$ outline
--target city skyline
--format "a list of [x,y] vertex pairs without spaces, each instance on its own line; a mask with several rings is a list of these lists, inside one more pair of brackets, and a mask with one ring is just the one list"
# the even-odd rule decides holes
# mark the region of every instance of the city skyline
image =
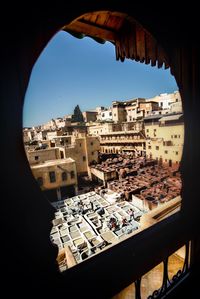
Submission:
[[103,45],[96,42],[92,39],[87,37],[80,40],[65,32],[61,31],[51,40],[41,54],[36,62],[31,75],[25,98],[23,113],[23,127],[37,126],[46,122],[53,118],[62,117],[67,114],[72,114],[76,105],[80,106],[81,111],[91,110],[98,106],[103,106],[108,107],[112,105],[112,101],[118,100],[123,101],[139,97],[150,98],[163,93],[172,93],[178,89],[176,82],[169,70],[160,69],[130,60],[125,60],[123,63],[115,60],[115,51],[114,47],[111,43],[107,42]]

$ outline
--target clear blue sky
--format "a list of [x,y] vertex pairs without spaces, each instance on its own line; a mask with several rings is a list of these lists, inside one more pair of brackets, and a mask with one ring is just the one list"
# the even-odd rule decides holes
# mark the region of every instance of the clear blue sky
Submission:
[[170,93],[178,90],[176,82],[169,70],[161,69],[126,59],[123,63],[115,60],[115,51],[114,46],[110,43],[100,44],[89,38],[78,39],[65,32],[61,31],[53,37],[41,54],[34,66],[26,93],[23,114],[23,127],[34,126],[45,123],[51,119],[73,113],[74,107],[78,104],[82,111],[93,109],[98,106],[110,107],[113,100],[125,100],[138,97],[150,98],[161,93]]

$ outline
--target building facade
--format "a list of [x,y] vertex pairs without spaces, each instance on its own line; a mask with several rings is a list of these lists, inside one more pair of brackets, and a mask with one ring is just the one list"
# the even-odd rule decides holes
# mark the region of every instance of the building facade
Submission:
[[75,195],[77,191],[77,177],[76,164],[74,160],[70,158],[62,159],[47,161],[41,164],[31,166],[32,172],[42,191],[46,194],[48,199],[54,201],[57,199],[60,200],[71,195]]
[[117,123],[93,123],[87,127],[88,133],[89,135],[96,136],[101,136],[99,135],[104,134],[116,131],[120,131],[122,129],[122,125]]
[[146,139],[144,133],[141,131],[119,131],[117,132],[113,132],[105,134],[101,134],[100,137],[100,149],[101,153],[116,153],[116,154],[125,152],[129,152],[134,153],[135,156],[140,156],[145,154],[146,143]]
[[172,114],[172,115],[148,117],[144,120],[145,126],[145,134],[147,139],[146,148],[146,155],[147,157],[159,160],[162,163],[171,166],[174,164],[179,164],[181,160],[183,148],[184,138],[184,131],[183,114]]
[[100,145],[99,140],[97,137],[84,136],[86,137],[74,137],[72,141],[72,146],[66,147],[67,146],[64,147],[65,153],[65,157],[67,158],[69,157],[75,160],[76,162],[77,171],[78,175],[84,174],[88,174],[89,170],[89,165],[94,162],[98,162],[98,153],[100,149]]

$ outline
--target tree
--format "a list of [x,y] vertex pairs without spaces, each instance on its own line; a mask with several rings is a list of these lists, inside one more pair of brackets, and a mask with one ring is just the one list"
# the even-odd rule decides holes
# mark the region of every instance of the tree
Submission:
[[72,121],[75,122],[84,122],[83,116],[81,111],[79,105],[77,105],[74,110],[74,113],[72,117]]

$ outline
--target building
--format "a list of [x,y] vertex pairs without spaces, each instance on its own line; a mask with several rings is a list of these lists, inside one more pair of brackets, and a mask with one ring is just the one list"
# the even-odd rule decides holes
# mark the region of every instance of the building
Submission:
[[97,119],[98,121],[105,122],[109,122],[113,120],[112,115],[112,108],[106,108],[102,107],[102,109],[98,112]]
[[164,93],[156,96],[152,98],[149,98],[148,101],[150,101],[157,102],[159,106],[162,110],[170,110],[171,105],[172,103],[181,102],[181,97],[179,91],[175,91],[174,93]]
[[92,124],[87,126],[88,134],[88,135],[97,136],[101,136],[99,135],[104,134],[116,131],[121,131],[122,125],[118,123],[94,123]]
[[165,116],[159,115],[151,116],[144,119],[145,127],[145,134],[147,139],[146,146],[146,156],[160,161],[160,163],[169,164],[167,165],[171,166],[175,164],[179,164],[181,160],[183,150],[184,136],[184,131],[183,114],[173,114]]
[[31,128],[24,128],[23,131],[23,139],[24,143],[28,143],[34,139],[35,135],[35,131]]
[[116,122],[132,122],[132,121],[141,119],[152,112],[152,111],[156,111],[160,109],[157,102],[152,100],[145,101],[147,100],[143,98],[136,98],[138,99],[134,99],[125,101],[113,101],[112,104],[113,121]]
[[95,122],[97,119],[97,113],[98,115],[97,111],[84,111],[86,112],[82,112],[83,118],[85,123],[86,122]]
[[49,160],[54,160],[61,159],[62,157],[62,153],[61,155],[62,150],[61,150],[57,147],[53,148],[51,148],[35,150],[29,151],[31,150],[27,150],[27,157],[30,164],[31,165],[42,163]]
[[83,137],[74,137],[72,140],[72,145],[70,146],[64,146],[65,156],[67,158],[69,157],[75,160],[76,162],[77,171],[78,175],[88,174],[89,170],[89,166],[90,164],[98,161],[98,153],[100,149],[100,145],[99,140],[97,137],[87,136]]
[[31,168],[33,174],[41,189],[50,201],[56,201],[56,199],[60,200],[67,197],[71,195],[72,196],[76,194],[78,186],[77,177],[76,164],[74,160],[70,158],[65,159],[50,160],[36,165],[32,165]]
[[57,147],[66,146],[70,146],[72,142],[72,136],[70,135],[63,135],[61,136],[53,137],[51,141],[51,147]]
[[136,156],[140,156],[145,154],[146,142],[146,138],[143,133],[142,131],[117,131],[119,132],[114,132],[102,134],[100,136],[100,149],[101,153],[118,153],[127,152],[135,153]]

